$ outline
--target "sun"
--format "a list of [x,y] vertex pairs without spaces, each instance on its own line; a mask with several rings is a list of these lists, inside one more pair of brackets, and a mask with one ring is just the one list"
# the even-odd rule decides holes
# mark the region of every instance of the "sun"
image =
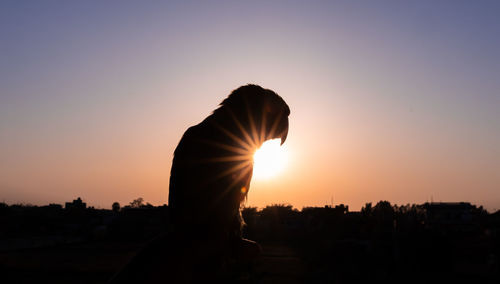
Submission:
[[264,142],[263,144],[254,154],[254,160],[253,177],[260,179],[265,179],[273,177],[282,172],[286,165],[287,161],[287,157],[286,153],[285,148],[280,146],[280,139],[275,139]]

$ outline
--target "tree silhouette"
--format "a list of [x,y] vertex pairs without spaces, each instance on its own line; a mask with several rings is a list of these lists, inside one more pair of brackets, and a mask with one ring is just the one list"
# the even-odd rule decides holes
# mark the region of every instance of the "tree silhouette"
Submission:
[[132,208],[139,208],[143,206],[144,206],[144,199],[141,197],[140,197],[136,199],[131,202],[130,202],[129,206]]
[[361,208],[361,213],[366,216],[370,216],[372,213],[373,208],[372,207],[372,203],[370,202],[368,203],[366,203],[364,207]]
[[118,202],[114,202],[112,205],[112,211],[117,213],[118,212],[120,211],[120,204]]

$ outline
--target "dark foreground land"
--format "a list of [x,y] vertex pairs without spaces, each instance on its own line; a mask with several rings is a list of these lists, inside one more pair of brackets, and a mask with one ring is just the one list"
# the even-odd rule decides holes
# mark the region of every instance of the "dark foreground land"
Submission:
[[[386,202],[380,202],[373,206],[367,204],[361,212],[349,212],[347,206],[308,208],[298,211],[289,206],[281,205],[269,206],[259,211],[255,208],[247,208],[242,212],[247,223],[245,236],[261,243],[263,247],[262,256],[250,266],[243,268],[235,266],[234,283],[358,283],[362,282],[419,283],[499,283],[500,213],[490,214],[483,210],[467,203],[429,203],[421,205],[393,206]],[[168,220],[168,206],[154,207],[140,204],[133,207],[111,210],[90,209],[80,206],[63,208],[55,205],[41,207],[19,206],[0,206],[0,283],[105,283],[134,256],[148,240],[165,231]]]
[[[139,248],[138,244],[132,243],[98,242],[83,244],[65,245],[57,247],[23,250],[14,252],[5,252],[0,254],[0,262],[2,266],[2,283],[105,283],[122,267],[131,259]],[[254,266],[250,272],[235,277],[235,281],[243,283],[303,283],[304,275],[304,265],[300,259],[290,247],[279,245],[263,245],[263,256]]]

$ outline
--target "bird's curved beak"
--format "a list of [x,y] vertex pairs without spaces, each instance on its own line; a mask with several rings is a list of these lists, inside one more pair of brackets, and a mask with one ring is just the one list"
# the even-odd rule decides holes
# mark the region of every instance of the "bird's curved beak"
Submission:
[[287,138],[289,126],[288,123],[288,119],[286,119],[286,125],[283,130],[280,139],[281,137],[281,144],[279,145],[283,145]]

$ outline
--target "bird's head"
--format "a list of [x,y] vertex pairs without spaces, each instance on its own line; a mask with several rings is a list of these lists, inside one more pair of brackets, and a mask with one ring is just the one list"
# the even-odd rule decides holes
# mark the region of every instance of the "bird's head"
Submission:
[[226,108],[237,122],[243,135],[249,136],[255,146],[259,148],[265,140],[280,138],[283,145],[287,137],[289,125],[288,118],[290,112],[290,108],[280,96],[273,91],[256,85],[249,84],[249,85],[242,86],[232,92],[221,104],[221,108]]

